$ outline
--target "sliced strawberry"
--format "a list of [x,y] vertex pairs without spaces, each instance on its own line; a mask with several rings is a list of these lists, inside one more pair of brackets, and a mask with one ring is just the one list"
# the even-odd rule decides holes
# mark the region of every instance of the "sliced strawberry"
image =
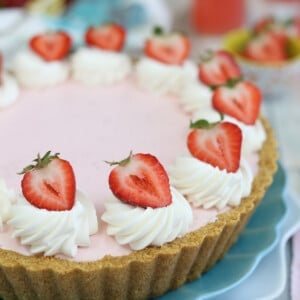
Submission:
[[194,157],[215,167],[217,167],[221,170],[226,170],[229,172],[235,172],[238,170],[240,163],[242,136],[241,129],[236,125],[229,122],[219,122],[214,124],[204,123],[208,125],[203,126],[203,120],[200,120],[192,124],[191,128],[196,128],[189,133],[187,140],[187,145],[190,152]]
[[51,155],[49,150],[42,158],[38,154],[38,158],[34,160],[35,165],[31,165],[25,168],[24,169],[21,174],[24,174],[21,184],[24,197],[33,205],[39,208],[51,211],[58,211],[69,210],[74,206],[76,188],[75,177],[72,167],[68,161],[59,158],[57,154]]
[[114,195],[120,200],[134,206],[139,206],[144,208],[149,207],[155,208],[164,207],[172,203],[172,199],[168,176],[165,170],[156,157],[150,154],[146,154],[138,153],[130,156],[122,161],[110,163],[112,165],[117,165],[111,172],[109,176],[109,186]]
[[97,47],[101,49],[113,51],[120,51],[123,47],[125,40],[126,35],[126,31],[123,26],[113,23],[109,23],[111,24],[107,24],[97,27],[90,27],[86,32],[85,36],[85,40],[87,45]]
[[189,40],[184,34],[176,33],[164,34],[160,28],[156,28],[154,32],[154,36],[148,39],[145,44],[144,49],[144,53],[149,57],[159,61],[166,64],[181,65],[185,61],[188,56],[190,52],[191,45]]
[[221,113],[226,114],[233,117],[242,122],[249,125],[253,125],[258,117],[260,111],[261,99],[261,94],[259,88],[253,84],[249,82],[241,81],[236,84],[232,87],[226,86],[221,86],[216,89],[213,94],[212,101],[213,107]]
[[297,37],[300,38],[300,15],[294,18],[294,24],[296,28]]
[[247,58],[259,62],[266,62],[264,63],[273,62],[280,62],[285,61],[288,57],[286,48],[287,38],[286,36],[278,32],[269,32],[256,36],[248,42],[242,54]]
[[272,16],[267,16],[265,17],[260,19],[255,23],[253,27],[253,31],[258,34],[264,32],[268,30],[272,27],[273,27],[276,22],[276,19]]
[[56,32],[50,32],[34,36],[30,41],[30,45],[31,49],[45,60],[50,61],[60,60],[64,58],[68,54],[70,50],[72,45],[72,41],[70,37],[67,33],[62,31]]
[[240,68],[236,62],[233,56],[228,52],[223,50],[219,50],[214,52],[210,51],[202,58],[199,67],[199,79],[205,84],[210,86],[214,86],[224,84],[229,80],[238,78],[242,76],[242,73]]

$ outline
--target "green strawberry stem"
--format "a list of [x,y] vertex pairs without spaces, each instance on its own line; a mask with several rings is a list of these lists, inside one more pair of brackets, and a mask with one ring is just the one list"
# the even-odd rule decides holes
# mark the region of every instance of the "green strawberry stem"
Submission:
[[132,151],[130,151],[130,154],[124,159],[120,161],[105,161],[105,163],[109,164],[111,166],[117,165],[122,166],[124,166],[130,162],[132,155]]
[[208,49],[204,51],[200,56],[200,63],[204,63],[209,61],[213,58],[214,52],[210,49]]
[[211,123],[204,119],[200,119],[194,122],[190,121],[190,128],[193,129],[210,129],[214,127],[218,124],[224,120],[224,115],[220,113],[220,120],[216,122],[211,122]]
[[224,86],[229,88],[233,88],[240,82],[244,80],[243,75],[242,76],[234,78],[229,79],[225,84],[217,85],[211,85],[209,86],[211,90],[215,90],[217,88],[221,86]]
[[164,32],[163,28],[159,26],[155,26],[153,29],[153,34],[155,35],[159,35],[157,36],[162,35],[164,34]]
[[34,164],[32,164],[25,167],[25,168],[20,172],[16,174],[20,175],[24,174],[34,169],[40,169],[45,167],[54,159],[59,158],[57,157],[61,154],[60,153],[56,153],[53,155],[51,155],[51,151],[47,151],[42,158],[38,152],[37,157],[37,158],[32,161],[36,163]]

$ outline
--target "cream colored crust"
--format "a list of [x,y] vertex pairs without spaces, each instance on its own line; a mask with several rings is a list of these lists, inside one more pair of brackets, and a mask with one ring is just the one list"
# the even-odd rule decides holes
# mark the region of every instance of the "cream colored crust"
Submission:
[[219,216],[217,221],[199,229],[159,248],[149,247],[126,256],[118,257],[107,256],[98,261],[87,263],[72,262],[51,257],[37,256],[24,256],[10,251],[0,250],[0,293],[5,299],[18,299],[27,300],[41,299],[45,300],[72,299],[144,299],[160,295],[168,290],[176,288],[188,281],[193,280],[212,267],[228,250],[236,240],[272,182],[274,173],[276,172],[278,155],[276,141],[272,130],[266,120],[262,118],[267,134],[267,139],[261,151],[258,174],[255,178],[250,196],[244,198],[239,206],[228,211]]

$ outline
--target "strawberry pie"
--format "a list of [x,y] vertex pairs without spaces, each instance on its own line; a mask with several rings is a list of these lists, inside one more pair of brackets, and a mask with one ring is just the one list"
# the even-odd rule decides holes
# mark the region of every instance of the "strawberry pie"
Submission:
[[[21,69],[20,55],[16,59],[15,75],[27,89],[22,89],[15,105],[0,110],[1,143],[0,176],[0,296],[7,299],[149,299],[176,288],[208,271],[223,256],[236,240],[270,185],[276,169],[277,152],[275,138],[267,121],[260,116],[261,94],[255,85],[243,79],[243,75],[233,57],[224,51],[212,51],[198,66],[188,60],[190,43],[187,37],[179,33],[164,33],[156,28],[156,36],[145,43],[145,56],[133,63],[121,51],[126,34],[123,28],[113,23],[88,29],[85,36],[86,47],[78,49],[68,61],[71,40],[62,32],[41,34],[30,40],[31,50],[27,52],[30,68]],[[63,82],[50,71],[60,67],[73,70]],[[43,90],[29,88],[43,86]]]

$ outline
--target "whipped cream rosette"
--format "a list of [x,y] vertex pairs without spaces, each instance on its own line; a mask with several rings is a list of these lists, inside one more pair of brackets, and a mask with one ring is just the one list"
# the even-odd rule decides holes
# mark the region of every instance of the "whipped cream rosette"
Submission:
[[190,50],[190,40],[184,35],[176,32],[168,33],[163,33],[160,28],[155,28],[153,36],[146,41],[144,49],[145,56],[138,61],[136,65],[136,75],[138,83],[144,89],[149,90],[158,94],[169,94],[179,95],[184,87],[191,82],[196,81],[198,72],[197,66],[191,61],[187,60]]
[[87,47],[82,47],[72,56],[71,63],[71,68],[72,78],[87,85],[110,84],[120,81],[130,74],[132,67],[132,63],[130,57],[126,54],[121,52],[122,49],[125,42],[126,32],[122,26],[114,23],[109,23],[101,26],[88,28],[85,35],[85,40]]
[[72,168],[69,162],[58,157],[58,154],[51,155],[48,151],[42,158],[38,154],[38,158],[34,160],[36,164],[28,166],[23,170],[24,176],[22,180],[22,194],[11,208],[11,217],[8,223],[13,229],[13,237],[20,238],[21,244],[29,246],[31,254],[35,254],[44,253],[45,256],[51,256],[57,254],[62,254],[73,257],[76,255],[78,246],[89,246],[90,243],[89,236],[97,232],[98,226],[95,208],[90,200],[81,192],[76,189],[75,176]]
[[179,156],[174,163],[169,169],[170,183],[181,193],[185,196],[190,203],[197,207],[210,208],[214,206],[221,209],[228,205],[236,206],[240,203],[242,198],[250,195],[253,178],[253,174],[249,164],[246,160],[241,160],[242,130],[235,124],[222,120],[211,124],[205,120],[199,120],[191,124],[192,129],[187,138],[187,144],[190,154]]
[[184,197],[177,191],[169,185],[169,180],[165,170],[156,157],[149,154],[144,154],[138,153],[130,156],[121,162],[112,164],[119,164],[111,172],[109,178],[109,184],[114,196],[107,200],[105,204],[105,212],[101,219],[107,223],[107,234],[115,236],[118,243],[123,244],[128,244],[132,249],[137,250],[143,249],[150,245],[160,246],[186,234],[192,222],[192,212],[191,208]]
[[37,35],[30,39],[28,48],[17,53],[13,63],[13,70],[18,81],[23,87],[32,88],[38,88],[49,87],[65,81],[69,76],[69,64],[66,58],[71,49],[72,41],[69,35],[61,30],[57,32],[49,32]]
[[0,52],[0,109],[6,107],[10,105],[16,101],[19,94],[19,88],[17,83],[13,76],[11,76],[8,72],[3,69],[3,58]]
[[203,84],[199,81],[195,81],[188,84],[182,89],[180,94],[178,98],[178,101],[185,112],[192,114],[199,111],[201,112],[206,110],[211,107],[211,103],[212,95],[213,93],[211,89]]
[[16,199],[16,197],[15,192],[7,187],[5,181],[2,179],[0,179],[0,232],[3,228],[3,223],[4,223],[10,219],[11,215],[11,208]]

